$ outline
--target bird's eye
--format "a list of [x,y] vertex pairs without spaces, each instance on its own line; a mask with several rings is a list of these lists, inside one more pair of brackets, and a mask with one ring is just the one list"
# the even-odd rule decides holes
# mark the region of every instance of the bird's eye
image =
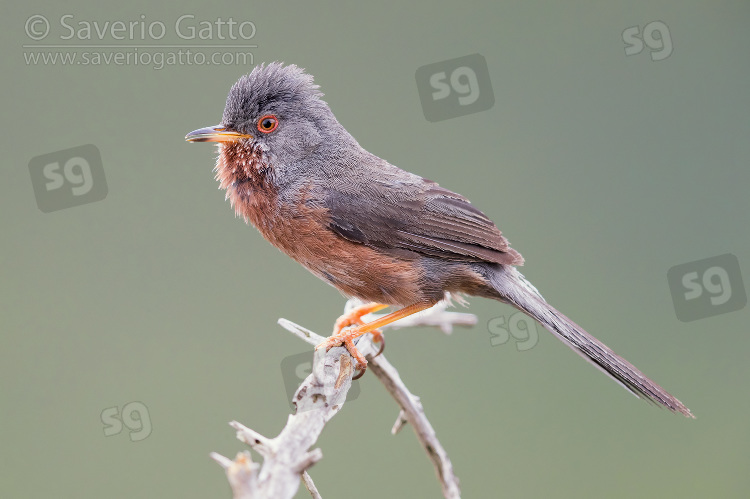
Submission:
[[258,120],[258,130],[263,133],[270,133],[274,131],[278,126],[278,119],[273,115],[265,115]]

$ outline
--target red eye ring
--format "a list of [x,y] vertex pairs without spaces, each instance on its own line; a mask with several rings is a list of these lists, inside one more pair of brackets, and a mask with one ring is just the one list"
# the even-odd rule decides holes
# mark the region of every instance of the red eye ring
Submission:
[[275,115],[264,115],[258,120],[257,125],[258,130],[263,133],[270,133],[274,131],[278,126],[279,122]]

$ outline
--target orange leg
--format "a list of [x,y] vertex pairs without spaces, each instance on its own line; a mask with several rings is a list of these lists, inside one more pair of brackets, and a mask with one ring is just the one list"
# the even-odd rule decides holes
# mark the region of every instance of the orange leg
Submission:
[[368,303],[357,307],[349,312],[339,317],[334,326],[334,330],[333,334],[334,336],[340,333],[342,329],[352,325],[363,325],[362,317],[370,313],[373,313],[388,307],[387,305],[376,303]]
[[[371,303],[357,308],[351,312],[337,319],[333,335],[317,346],[316,349],[325,348],[326,350],[343,344],[358,363],[357,368],[362,371],[366,370],[367,362],[363,355],[359,352],[354,344],[353,340],[367,333],[375,331],[379,328],[418,312],[431,308],[435,303],[421,303],[413,304],[404,308],[365,324],[361,320],[362,316],[372,312],[386,308],[386,305]],[[357,324],[353,327],[346,327],[352,324]]]

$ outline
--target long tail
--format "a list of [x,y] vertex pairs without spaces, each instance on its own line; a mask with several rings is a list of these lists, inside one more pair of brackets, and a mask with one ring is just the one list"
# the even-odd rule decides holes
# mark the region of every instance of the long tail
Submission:
[[678,412],[688,417],[695,418],[689,409],[676,398],[646,376],[634,366],[614,352],[560,312],[548,304],[532,284],[525,279],[523,275],[511,266],[498,265],[485,267],[480,270],[500,295],[500,300],[515,307],[536,320],[578,354],[615,380],[635,395],[665,407],[674,412]]

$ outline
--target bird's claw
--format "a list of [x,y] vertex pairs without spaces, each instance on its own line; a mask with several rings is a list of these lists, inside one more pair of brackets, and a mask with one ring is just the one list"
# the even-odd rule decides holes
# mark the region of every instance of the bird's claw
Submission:
[[[351,379],[355,380],[361,378],[366,371],[368,362],[364,356],[357,348],[353,340],[361,335],[355,325],[343,328],[328,338],[317,346],[316,350],[324,348],[326,352],[335,347],[344,346],[350,354],[357,362],[356,368],[359,372]],[[380,343],[381,345],[378,351],[374,356],[375,358],[382,353],[385,347],[385,340],[382,332],[378,330],[372,331],[374,343]]]
[[[325,348],[326,352],[332,348],[343,345],[357,362],[356,368],[359,372],[351,379],[356,380],[363,376],[367,368],[367,360],[356,347],[353,341],[364,333],[359,331],[359,326],[364,326],[362,319],[363,316],[377,311],[387,307],[386,305],[375,303],[369,303],[360,306],[339,317],[335,323],[333,334],[315,348],[317,349]],[[385,345],[384,338],[381,331],[377,330],[372,330],[373,342],[377,343],[380,342],[381,346],[375,357],[379,355],[383,352]]]
[[379,330],[375,330],[370,333],[373,335],[373,343],[380,343],[380,347],[377,353],[373,357],[377,357],[382,354],[385,348],[385,339],[383,333]]

